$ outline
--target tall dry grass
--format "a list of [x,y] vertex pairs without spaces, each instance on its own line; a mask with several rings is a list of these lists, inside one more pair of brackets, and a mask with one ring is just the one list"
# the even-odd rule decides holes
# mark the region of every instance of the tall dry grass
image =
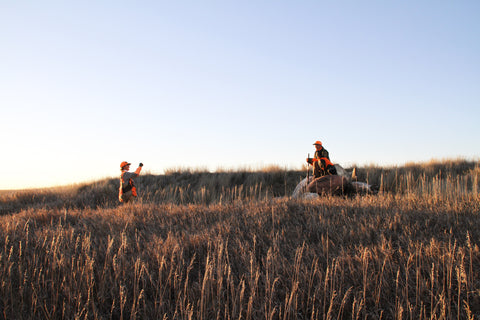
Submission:
[[[478,167],[474,166],[456,175],[419,174],[391,191],[384,190],[380,195],[348,198],[328,197],[312,201],[274,198],[274,194],[292,190],[289,181],[302,178],[302,173],[278,172],[274,178],[256,173],[231,173],[214,177],[178,174],[162,177],[147,176],[140,182],[144,198],[136,203],[119,206],[110,198],[109,192],[115,185],[113,180],[82,186],[83,191],[41,196],[37,202],[26,196],[2,198],[2,205],[10,205],[0,218],[0,317],[7,319],[133,319],[474,319],[480,316],[480,277]],[[377,171],[389,182],[388,171],[379,167],[361,170],[371,178]],[[168,191],[157,193],[159,185]]]
[[[246,201],[255,200],[255,201],[291,195],[296,186],[306,175],[306,171],[289,171],[276,167],[269,167],[262,171],[221,171],[212,173],[207,171],[182,169],[170,170],[164,175],[142,175],[137,180],[137,185],[143,201],[180,204],[210,204],[241,200]],[[423,196],[444,196],[449,193],[454,199],[459,193],[465,195],[478,193],[480,166],[478,162],[463,160],[445,160],[441,162],[432,161],[428,163],[411,164],[401,167],[391,167],[387,168],[372,166],[356,169],[358,181],[364,181],[379,187],[380,192],[392,194],[415,194]],[[12,192],[0,192],[0,215],[18,212],[23,209],[60,208],[81,208],[114,207],[118,206],[118,179],[114,178],[76,186]]]

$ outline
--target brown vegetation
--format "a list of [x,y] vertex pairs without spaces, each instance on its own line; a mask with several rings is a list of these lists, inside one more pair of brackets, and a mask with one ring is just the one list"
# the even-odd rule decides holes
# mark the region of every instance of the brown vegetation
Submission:
[[119,205],[116,200],[118,182],[112,179],[60,191],[22,192],[0,196],[0,318],[11,319],[49,318],[124,319],[382,319],[472,319],[480,316],[480,268],[479,163],[462,161],[412,165],[399,168],[359,168],[359,178],[381,186],[380,195],[348,198],[326,197],[311,201],[276,198],[291,192],[305,173],[292,171],[202,173],[198,172],[172,172],[163,176],[145,176],[138,182],[142,199],[133,204]]

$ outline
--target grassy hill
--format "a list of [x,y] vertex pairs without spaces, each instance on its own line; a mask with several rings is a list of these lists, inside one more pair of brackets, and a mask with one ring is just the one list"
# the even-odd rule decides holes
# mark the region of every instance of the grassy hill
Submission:
[[358,169],[359,179],[381,186],[380,195],[348,198],[326,197],[315,200],[295,200],[288,197],[298,182],[305,176],[304,172],[273,170],[266,172],[170,172],[162,176],[146,175],[137,180],[141,197],[135,204],[118,205],[118,182],[115,178],[68,188],[17,192],[0,195],[0,318],[11,319],[49,318],[144,319],[367,319],[472,319],[480,316],[480,231],[479,163],[455,160],[388,168],[370,167]]

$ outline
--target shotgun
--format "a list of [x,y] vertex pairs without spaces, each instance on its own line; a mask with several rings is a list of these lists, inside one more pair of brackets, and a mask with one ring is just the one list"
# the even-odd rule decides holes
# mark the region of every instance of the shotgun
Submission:
[[[307,161],[307,181],[305,189],[307,189],[307,187],[309,183],[309,164]],[[308,159],[310,158],[309,153],[308,154],[307,159]]]

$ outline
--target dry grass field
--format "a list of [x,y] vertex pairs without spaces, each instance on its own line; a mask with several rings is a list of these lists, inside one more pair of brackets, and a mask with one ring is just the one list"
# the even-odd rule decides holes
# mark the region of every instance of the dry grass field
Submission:
[[0,318],[7,319],[480,319],[480,172],[479,163],[458,159],[386,168],[374,167],[358,168],[359,179],[380,186],[380,193],[374,196],[340,197],[325,197],[314,200],[297,200],[287,197],[306,173],[276,169],[254,172],[231,172],[171,171],[162,176],[146,175],[138,179],[140,198],[134,204],[119,205],[117,198],[118,182],[115,178],[73,187],[0,194]]

